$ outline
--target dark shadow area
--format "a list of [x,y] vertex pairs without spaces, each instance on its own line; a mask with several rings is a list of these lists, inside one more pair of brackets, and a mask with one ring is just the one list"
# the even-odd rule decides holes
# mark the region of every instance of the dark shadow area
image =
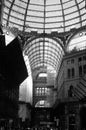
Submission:
[[81,130],[84,130],[82,129],[86,130],[86,106],[82,106],[80,110],[80,122]]

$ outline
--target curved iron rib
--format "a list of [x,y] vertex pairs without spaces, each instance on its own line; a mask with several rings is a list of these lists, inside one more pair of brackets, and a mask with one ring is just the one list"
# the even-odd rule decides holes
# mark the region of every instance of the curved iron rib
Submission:
[[8,26],[9,22],[9,20],[12,8],[14,4],[15,0],[13,0],[11,6],[10,5],[9,10],[7,20],[6,26]]

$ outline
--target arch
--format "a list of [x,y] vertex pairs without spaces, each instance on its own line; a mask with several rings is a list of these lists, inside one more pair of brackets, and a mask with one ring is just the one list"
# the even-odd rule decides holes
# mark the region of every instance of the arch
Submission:
[[41,71],[37,73],[36,78],[37,79],[38,79],[40,74],[43,73],[47,74],[45,70],[41,70]]
[[71,29],[70,31],[71,34],[67,41],[66,47],[67,45],[68,47],[68,45],[74,36],[81,32],[82,31],[86,31],[86,26],[84,26],[78,29],[74,28],[73,33]]
[[42,100],[38,101],[35,105],[35,107],[50,107],[50,103],[46,100]]
[[[24,44],[24,49],[28,44],[28,43],[32,42],[34,40],[41,38],[48,38],[55,41],[61,46],[65,53],[65,51],[64,46],[61,42],[58,36],[56,37],[55,35],[55,37],[51,35],[44,33],[46,34],[41,33],[43,34],[39,34],[38,36],[35,36],[31,38],[30,37],[30,41],[28,37],[25,45]],[[58,38],[58,39],[57,40],[57,38]]]
[[[35,64],[37,67],[37,63],[39,65],[43,64],[45,67],[45,63],[48,67],[48,65],[51,65],[56,71],[57,67],[61,61],[63,54],[65,53],[62,47],[58,42],[57,44],[57,40],[53,40],[52,38],[48,37],[43,37],[39,36],[41,37],[33,38],[34,40],[31,39],[29,42],[29,44],[24,45],[26,46],[24,50],[25,50],[25,52],[28,56],[30,62],[30,66],[31,64],[32,68],[35,68]],[[28,40],[27,41],[28,43]]]
[[[73,46],[75,46],[75,47],[73,47],[73,49],[76,48],[76,50],[78,49],[78,50],[81,50],[83,48],[84,49],[84,45],[83,44],[81,49],[81,46],[80,47],[78,47],[80,41],[80,46],[83,41],[83,43],[86,44],[84,43],[84,40],[86,41],[86,38],[85,37],[86,37],[86,27],[85,28],[81,28],[81,29],[76,30],[71,35],[69,38],[67,42],[67,45],[66,45],[66,53],[68,51],[68,47],[71,45],[70,43],[71,43],[72,40],[74,41],[77,38],[78,39],[79,38],[78,42],[76,41],[76,43],[73,43]],[[83,35],[84,36],[83,40],[81,40]],[[70,50],[69,51],[71,51],[72,49]],[[77,37],[75,38],[75,37]],[[78,35],[79,35],[79,36]],[[81,40],[81,41],[80,40]],[[86,46],[86,45],[85,46]]]

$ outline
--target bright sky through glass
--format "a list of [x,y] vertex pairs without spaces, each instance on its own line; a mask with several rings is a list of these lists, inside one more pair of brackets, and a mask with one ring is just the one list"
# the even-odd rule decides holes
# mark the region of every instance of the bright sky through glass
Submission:
[[69,31],[72,26],[78,28],[84,25],[85,25],[86,12],[85,7],[85,1],[83,0],[63,0],[29,0],[31,1],[25,0],[21,0],[23,1],[17,0],[14,1],[10,0],[5,0],[5,6],[3,16],[3,24],[4,24],[11,27],[17,27],[19,30],[28,32],[32,30],[38,31],[38,32],[42,33],[45,28],[45,32],[48,33],[52,31],[56,31],[61,32]]
[[73,38],[69,43],[68,48],[67,46],[67,51],[70,51],[74,49],[79,50],[81,50],[86,49],[86,32],[82,32],[77,34],[73,37]]

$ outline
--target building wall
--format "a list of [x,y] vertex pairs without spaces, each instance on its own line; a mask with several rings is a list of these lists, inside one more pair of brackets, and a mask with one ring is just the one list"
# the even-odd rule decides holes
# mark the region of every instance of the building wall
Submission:
[[[61,130],[70,130],[74,129],[75,130],[79,130],[82,126],[81,122],[83,122],[80,116],[80,112],[82,107],[86,104],[86,101],[83,101],[84,98],[85,100],[86,90],[86,50],[82,50],[84,51],[76,51],[75,53],[73,52],[70,53],[65,55],[61,64],[59,72],[57,78],[56,76],[57,90],[57,99],[61,99],[59,100],[56,100],[57,106],[55,109],[56,113],[57,111],[59,112],[55,114],[56,118],[59,119],[59,126]],[[86,117],[86,113],[84,116],[84,113],[82,118]],[[82,71],[81,72],[80,67],[82,67]],[[74,70],[71,69],[75,68],[74,69]],[[74,71],[75,69],[75,73]],[[57,102],[59,101],[59,103]]]
[[[64,98],[68,97],[68,91],[71,85],[72,86],[77,87],[77,86],[82,78],[82,77],[86,75],[86,54],[85,52],[86,50],[82,50],[84,51],[76,51],[75,53],[71,52],[71,53],[65,55],[64,57],[61,65],[60,68],[58,75],[56,78],[57,82],[56,80],[57,84],[57,88],[58,98]],[[82,74],[80,74],[80,72],[79,67],[81,66],[82,68]],[[68,72],[69,71],[71,72]]]

